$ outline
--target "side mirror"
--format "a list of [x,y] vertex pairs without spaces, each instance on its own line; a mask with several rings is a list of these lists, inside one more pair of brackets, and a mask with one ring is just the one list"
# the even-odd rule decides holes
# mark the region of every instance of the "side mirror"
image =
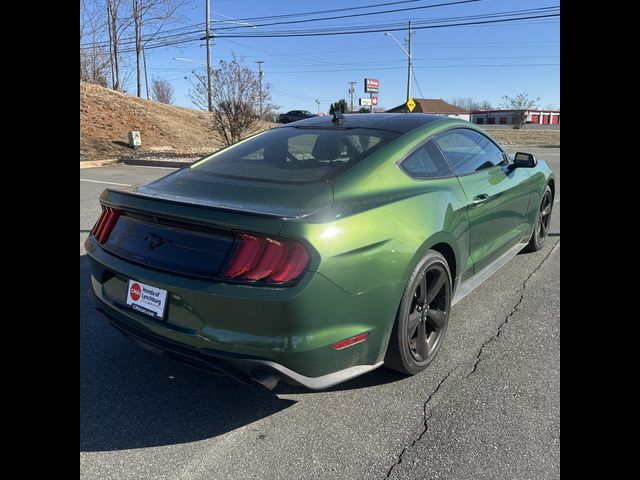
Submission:
[[514,168],[531,168],[535,167],[538,163],[536,158],[533,154],[527,153],[519,152],[514,155]]

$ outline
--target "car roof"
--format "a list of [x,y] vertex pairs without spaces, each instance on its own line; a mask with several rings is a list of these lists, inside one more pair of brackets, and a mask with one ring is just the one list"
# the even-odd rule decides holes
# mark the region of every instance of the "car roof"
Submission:
[[445,116],[416,113],[382,113],[364,114],[344,114],[344,121],[338,124],[332,122],[333,118],[332,116],[315,117],[295,122],[295,125],[289,125],[281,128],[311,127],[332,128],[366,128],[387,130],[405,134],[417,128],[430,123],[455,120]]

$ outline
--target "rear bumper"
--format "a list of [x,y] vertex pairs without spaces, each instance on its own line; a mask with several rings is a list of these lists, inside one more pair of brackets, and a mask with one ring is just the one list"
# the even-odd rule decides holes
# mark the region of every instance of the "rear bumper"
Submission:
[[277,380],[282,379],[293,385],[301,385],[314,390],[322,390],[356,377],[382,366],[382,361],[372,365],[358,365],[318,377],[310,377],[303,375],[275,362],[262,358],[231,353],[208,348],[193,348],[154,334],[149,331],[143,331],[110,314],[102,307],[102,303],[91,289],[87,292],[95,302],[97,310],[101,312],[116,329],[132,340],[142,348],[155,354],[163,355],[180,362],[215,374],[226,375],[243,384],[259,383],[270,389],[277,385]]
[[[92,271],[92,295],[96,300],[98,309],[105,313],[115,327],[151,350],[217,373],[224,373],[246,383],[253,381],[255,372],[275,374],[291,383],[300,384],[312,389],[323,389],[370,371],[382,365],[402,287],[390,286],[355,295],[346,292],[318,273],[308,272],[296,286],[285,288],[251,287],[177,276],[153,270],[121,259],[106,252],[95,243],[86,242],[86,248]],[[165,318],[160,321],[133,310],[124,303],[130,278],[169,291]],[[341,350],[333,350],[333,344],[364,332],[369,334],[366,341]]]

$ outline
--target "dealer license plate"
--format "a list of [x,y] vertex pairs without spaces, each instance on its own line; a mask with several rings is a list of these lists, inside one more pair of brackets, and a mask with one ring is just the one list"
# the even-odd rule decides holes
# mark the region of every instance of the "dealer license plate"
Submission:
[[159,288],[155,287],[133,280],[129,280],[126,302],[132,309],[158,319],[162,319],[164,315],[167,296],[167,291]]

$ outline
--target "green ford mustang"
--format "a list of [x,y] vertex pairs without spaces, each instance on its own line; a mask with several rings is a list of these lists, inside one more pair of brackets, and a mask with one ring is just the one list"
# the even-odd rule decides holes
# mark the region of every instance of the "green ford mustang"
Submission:
[[324,389],[384,365],[407,374],[416,374],[432,362],[443,343],[451,307],[525,247],[538,251],[547,237],[555,187],[553,173],[545,162],[523,152],[511,159],[487,133],[464,121],[424,114],[360,114],[307,119],[257,134],[152,183],[127,190],[107,190],[101,195],[102,213],[85,244],[92,270],[92,290],[97,306],[115,327],[149,350],[247,383],[255,382],[272,389],[280,379],[314,389]]

